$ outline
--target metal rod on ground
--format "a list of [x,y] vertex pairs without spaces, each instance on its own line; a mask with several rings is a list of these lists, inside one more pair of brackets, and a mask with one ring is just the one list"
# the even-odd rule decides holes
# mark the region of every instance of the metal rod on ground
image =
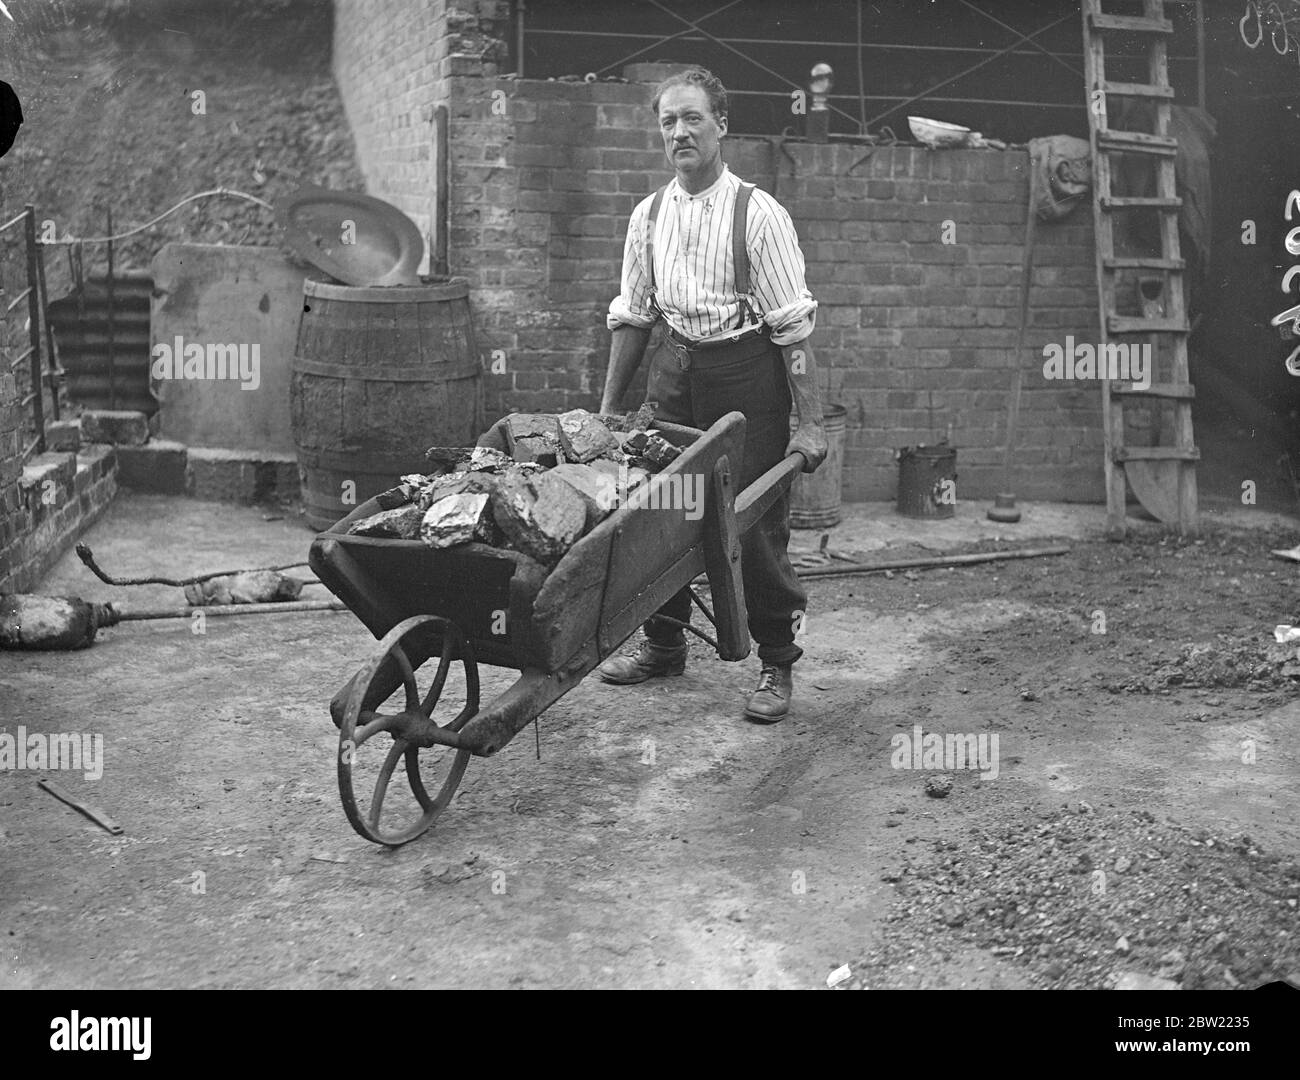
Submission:
[[119,835],[123,833],[123,827],[102,811],[77,799],[57,786],[52,781],[41,779],[37,785],[61,801],[80,812],[113,835]]
[[1068,554],[1070,549],[1067,545],[1025,549],[1013,551],[944,556],[879,563],[815,568],[801,572],[795,571],[800,579],[868,573],[902,569],[928,568],[985,563],[997,561],[1055,556]]
[[[841,566],[817,567],[805,570],[796,569],[796,575],[800,579],[870,573],[906,569],[938,568],[949,566],[977,564],[998,561],[1067,555],[1071,550],[1066,544],[1039,548],[1028,548],[997,552],[975,553],[907,559],[876,563],[858,563]],[[692,584],[707,584],[707,577],[701,574]]]
[[111,207],[106,208],[107,219],[107,234],[109,238],[107,246],[107,356],[110,392],[110,409],[117,410],[117,391],[114,347],[115,343],[114,324],[114,274],[113,229]]
[[[180,579],[157,576],[152,577],[124,578],[113,577],[104,572],[97,564],[89,546],[79,542],[74,549],[81,560],[99,579],[107,584],[118,586],[157,584],[180,586],[199,583],[219,577],[254,571],[247,569],[227,570]],[[305,561],[273,567],[261,568],[275,572],[308,565]]]
[[158,609],[134,611],[120,611],[120,622],[171,619],[189,619],[198,611],[215,617],[314,611],[343,611],[349,609],[339,600],[309,600],[250,604],[216,605],[175,609]]
[[1016,344],[1012,357],[1013,375],[1009,399],[1006,442],[1001,491],[995,496],[995,505],[986,513],[989,519],[1004,523],[1015,523],[1021,519],[1021,513],[1015,504],[1015,496],[1011,489],[1010,470],[1018,423],[1022,382],[1021,359],[1027,327],[1029,307],[1028,302],[1032,278],[1033,256],[1037,211],[1036,202],[1037,174],[1036,163],[1031,153],[1029,167],[1029,189],[1024,252],[1023,256],[1019,319]]

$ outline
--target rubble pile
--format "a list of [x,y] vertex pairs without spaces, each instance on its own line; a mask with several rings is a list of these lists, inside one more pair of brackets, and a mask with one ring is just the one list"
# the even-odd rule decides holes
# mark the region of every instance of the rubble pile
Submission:
[[1024,967],[1033,986],[1046,989],[1150,988],[1194,990],[1250,989],[1300,974],[1300,942],[1295,933],[1297,904],[1300,900],[1300,863],[1269,851],[1246,835],[1225,835],[1139,811],[1122,811],[1079,802],[1050,810],[1006,802],[992,822],[968,829],[959,840],[942,837],[918,839],[884,875],[896,897],[884,925],[851,970],[873,988],[915,985],[918,969],[956,946],[970,946]]
[[1186,689],[1240,688],[1250,691],[1269,691],[1294,688],[1300,679],[1300,650],[1295,642],[1281,643],[1268,640],[1260,633],[1244,635],[1221,635],[1215,640],[1183,644],[1172,656],[1166,651],[1156,652],[1150,657],[1151,670],[1134,673],[1122,679],[1099,679],[1111,693],[1161,694]]
[[432,472],[403,476],[399,485],[377,497],[382,510],[352,524],[349,534],[420,541],[439,549],[472,542],[516,550],[546,565],[554,565],[577,541],[617,508],[621,501],[674,461],[682,451],[651,428],[656,404],[648,403],[627,417],[599,416],[578,408],[561,414],[512,414],[503,423],[507,452],[487,447],[433,447],[426,452]]

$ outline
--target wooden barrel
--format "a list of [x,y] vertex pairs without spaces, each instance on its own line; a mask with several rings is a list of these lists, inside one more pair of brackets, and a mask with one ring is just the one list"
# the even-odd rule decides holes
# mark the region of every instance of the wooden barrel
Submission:
[[312,528],[326,529],[362,502],[395,485],[402,474],[427,471],[424,451],[433,445],[472,446],[482,427],[482,372],[477,353],[465,279],[457,278],[417,286],[355,287],[305,280],[304,303],[292,368],[290,395],[292,433],[297,451],[305,515]]
[[[823,420],[827,436],[828,452],[824,463],[812,474],[799,473],[795,477],[791,488],[790,523],[793,528],[801,529],[830,527],[838,524],[842,519],[841,508],[844,448],[846,427],[846,408],[833,404],[825,407]],[[792,432],[796,422],[792,417]]]

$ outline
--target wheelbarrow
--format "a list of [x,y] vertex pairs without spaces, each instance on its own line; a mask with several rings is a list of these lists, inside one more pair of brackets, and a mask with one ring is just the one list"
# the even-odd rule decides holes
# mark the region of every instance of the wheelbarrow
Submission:
[[[655,428],[683,453],[572,547],[550,571],[523,554],[474,543],[436,550],[419,541],[347,535],[352,522],[399,504],[390,493],[368,500],[313,541],[308,561],[320,580],[380,639],[376,651],[334,696],[330,712],[339,731],[338,782],[343,809],[356,832],[375,843],[399,846],[425,833],[448,806],[472,756],[491,757],[614,652],[661,606],[702,572],[707,575],[715,609],[699,604],[715,628],[716,640],[697,630],[727,662],[743,660],[751,651],[740,567],[740,538],[789,486],[805,459],[793,453],[737,494],[733,475],[743,458],[746,420],[740,412],[730,412],[706,431],[664,423]],[[364,812],[354,786],[360,750],[383,732],[391,739]],[[395,826],[381,818],[386,792],[401,763],[420,812]],[[516,682],[485,706],[480,705],[479,662],[519,671]],[[669,505],[674,473],[704,489],[702,514]],[[463,667],[463,705],[454,716],[435,718],[452,665]],[[504,450],[507,418],[482,435],[478,444]],[[434,656],[438,663],[423,695],[415,673]]]

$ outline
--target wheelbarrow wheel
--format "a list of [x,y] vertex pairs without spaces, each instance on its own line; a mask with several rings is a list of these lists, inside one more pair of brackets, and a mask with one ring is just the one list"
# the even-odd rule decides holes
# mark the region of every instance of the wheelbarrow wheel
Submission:
[[[431,718],[445,687],[450,667],[457,659],[464,665],[465,705],[442,729],[457,732],[479,709],[479,678],[472,648],[454,622],[435,616],[414,616],[396,625],[380,642],[377,651],[348,684],[340,726],[338,778],[341,801],[350,824],[364,838],[388,846],[401,846],[426,832],[450,802],[468,765],[470,752],[438,744],[430,734],[441,727]],[[354,771],[359,748],[381,732],[389,733],[393,741],[380,768],[367,811],[363,813],[356,796]],[[398,762],[404,759],[407,781],[422,813],[407,826],[394,829],[381,822],[385,799]],[[441,641],[436,672],[426,694],[421,698],[408,651],[424,657],[429,652],[416,649],[412,634],[426,640],[440,632]],[[442,783],[431,797],[421,774],[420,750],[430,750]],[[393,693],[394,663],[404,698],[402,711],[379,711]]]

